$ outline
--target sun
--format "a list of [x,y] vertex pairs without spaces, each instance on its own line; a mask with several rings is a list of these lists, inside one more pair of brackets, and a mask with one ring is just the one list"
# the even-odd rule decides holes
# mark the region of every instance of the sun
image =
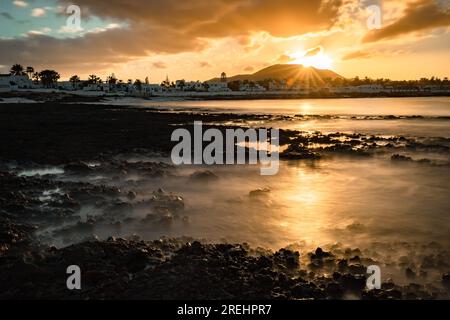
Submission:
[[331,69],[333,65],[333,60],[326,54],[322,50],[316,54],[312,55],[307,54],[309,51],[300,52],[288,55],[293,59],[289,64],[300,64],[306,67],[313,67],[319,69]]

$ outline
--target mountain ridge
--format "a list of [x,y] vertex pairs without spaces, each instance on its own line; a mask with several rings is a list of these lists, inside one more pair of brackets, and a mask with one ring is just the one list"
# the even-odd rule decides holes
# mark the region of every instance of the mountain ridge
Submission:
[[[281,81],[282,80],[286,80],[288,84],[297,82],[299,81],[314,84],[324,83],[325,79],[329,78],[333,80],[337,78],[345,78],[331,70],[325,69],[319,69],[312,67],[306,67],[300,64],[276,64],[262,69],[252,74],[240,74],[227,78],[227,82],[248,80],[249,81],[263,81],[269,79]],[[208,81],[220,81],[220,78],[214,78]]]

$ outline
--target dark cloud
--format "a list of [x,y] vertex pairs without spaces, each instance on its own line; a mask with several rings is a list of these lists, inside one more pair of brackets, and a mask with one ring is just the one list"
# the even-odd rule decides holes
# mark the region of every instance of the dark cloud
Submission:
[[381,29],[371,31],[363,38],[363,42],[373,42],[385,39],[393,38],[401,35],[433,28],[449,26],[450,24],[450,2],[441,2],[433,0],[420,0],[408,4],[403,16],[399,19],[391,24]]
[[1,12],[0,15],[1,16],[9,20],[15,20],[9,13],[5,12]]
[[254,67],[252,66],[248,66],[244,68],[244,71],[249,72],[250,72],[254,71]]

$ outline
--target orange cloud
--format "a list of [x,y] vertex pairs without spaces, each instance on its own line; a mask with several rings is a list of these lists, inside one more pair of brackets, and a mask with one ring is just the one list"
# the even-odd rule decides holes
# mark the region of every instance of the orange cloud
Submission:
[[372,57],[372,53],[365,51],[358,50],[358,51],[351,52],[343,56],[342,59],[343,60],[359,59]]
[[[176,0],[111,0],[107,1],[93,0],[77,0],[77,5],[81,7],[83,20],[87,16],[95,16],[105,19],[109,19],[126,24],[126,28],[107,29],[96,33],[87,33],[77,38],[59,39],[42,35],[30,35],[26,38],[0,39],[0,64],[8,65],[20,61],[25,64],[31,64],[38,68],[51,66],[62,69],[74,68],[74,65],[91,65],[94,70],[99,64],[99,60],[104,64],[124,63],[154,54],[169,54],[201,51],[207,46],[208,40],[229,37],[245,37],[254,32],[264,31],[277,36],[291,36],[330,28],[337,19],[342,0],[278,0],[191,0],[187,2]],[[63,6],[73,2],[66,0],[57,0]]]
[[295,58],[293,58],[285,54],[283,54],[279,56],[276,61],[278,63],[285,64],[291,62],[295,60]]
[[312,48],[307,50],[305,54],[304,53],[304,57],[311,57],[316,55],[320,53],[321,51],[322,53],[322,47],[318,46],[319,47]]
[[154,67],[159,69],[163,69],[167,68],[167,67],[165,63],[161,61],[157,61],[159,62],[156,62],[152,64],[153,66]]
[[211,67],[211,64],[205,61],[201,61],[199,64],[200,67],[204,68]]

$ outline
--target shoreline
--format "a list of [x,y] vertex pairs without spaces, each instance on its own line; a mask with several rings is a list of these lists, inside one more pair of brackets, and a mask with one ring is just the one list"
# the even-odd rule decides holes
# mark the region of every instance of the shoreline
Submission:
[[304,94],[287,92],[283,93],[270,92],[266,93],[253,93],[237,92],[233,94],[225,93],[179,93],[155,95],[146,97],[142,96],[129,96],[98,92],[76,92],[57,90],[50,91],[48,90],[44,91],[32,90],[30,91],[24,90],[22,91],[4,93],[0,93],[0,102],[4,99],[19,99],[17,103],[21,103],[21,99],[29,100],[37,102],[50,102],[73,103],[81,102],[85,103],[94,102],[100,102],[110,98],[134,98],[152,101],[162,99],[166,101],[197,101],[210,101],[219,100],[230,101],[267,100],[291,100],[342,99],[400,98],[416,98],[439,97],[450,97],[450,92],[434,93],[412,93],[408,92],[402,93],[348,93],[342,94],[316,93]]

